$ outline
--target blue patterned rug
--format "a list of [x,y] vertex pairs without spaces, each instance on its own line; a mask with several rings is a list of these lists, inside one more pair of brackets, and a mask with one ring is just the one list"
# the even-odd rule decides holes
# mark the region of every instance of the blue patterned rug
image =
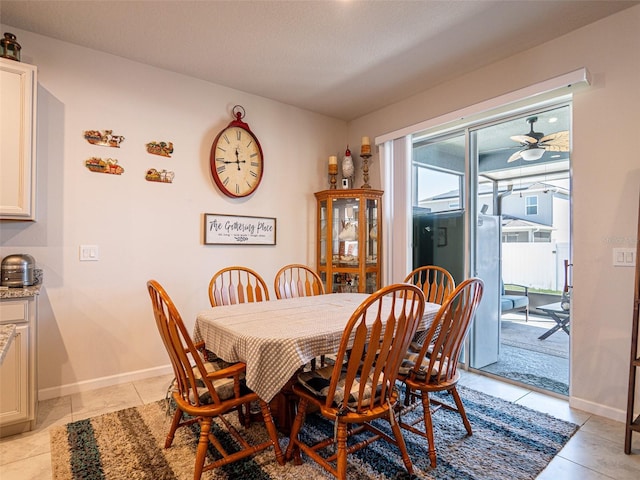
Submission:
[[[578,426],[464,387],[459,387],[473,431],[473,436],[468,436],[457,413],[442,409],[433,416],[439,465],[434,469],[430,467],[424,438],[403,432],[414,467],[414,479],[497,480],[535,479],[575,432]],[[140,479],[157,480],[192,479],[198,432],[179,428],[172,448],[162,448],[170,422],[165,402],[158,402],[68,424],[51,430],[51,453],[54,480],[133,480]],[[276,464],[272,449],[251,458],[204,474],[202,479],[277,479],[314,480],[320,478],[332,478],[313,462],[303,456],[304,464],[296,467],[291,462],[282,467]],[[410,479],[397,450],[382,440],[349,457],[348,476],[349,480],[370,479]],[[317,433],[331,433],[334,426],[316,415],[308,415],[305,432],[312,437]],[[251,441],[267,436],[262,424],[254,424],[245,431]],[[233,443],[222,428],[218,428],[216,435],[233,450]],[[288,439],[282,437],[281,445],[285,450]],[[451,398],[446,395],[441,398],[447,401]]]

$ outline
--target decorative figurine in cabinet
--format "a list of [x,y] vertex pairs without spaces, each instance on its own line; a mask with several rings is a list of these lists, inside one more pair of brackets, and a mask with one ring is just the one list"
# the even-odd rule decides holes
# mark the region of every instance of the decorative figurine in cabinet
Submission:
[[317,264],[318,272],[324,283],[327,293],[355,292],[372,293],[381,287],[381,255],[382,199],[383,191],[371,189],[332,189],[315,193],[317,201]]

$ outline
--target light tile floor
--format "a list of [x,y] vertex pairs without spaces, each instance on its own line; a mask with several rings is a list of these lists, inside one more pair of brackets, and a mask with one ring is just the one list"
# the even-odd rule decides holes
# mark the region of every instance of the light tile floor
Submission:
[[[640,476],[640,434],[634,434],[633,455],[625,455],[623,451],[624,435],[624,424],[570,408],[566,401],[473,373],[463,372],[461,384],[580,425],[580,429],[548,466],[537,478],[541,480],[601,480],[605,479],[626,480],[637,480]],[[0,480],[45,480],[52,478],[49,436],[49,428],[100,414],[154,401],[163,398],[171,377],[163,376],[40,402],[36,430],[0,440]],[[503,480],[497,471],[492,479]]]

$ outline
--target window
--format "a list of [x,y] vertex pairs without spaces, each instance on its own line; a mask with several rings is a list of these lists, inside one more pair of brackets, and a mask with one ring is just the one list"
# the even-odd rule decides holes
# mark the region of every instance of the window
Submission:
[[529,196],[525,197],[525,211],[526,215],[537,215],[538,213],[538,196],[536,195],[532,195],[534,196]]
[[533,236],[534,238],[534,242],[550,243],[551,241],[551,232],[547,231],[537,231],[539,232],[534,232]]

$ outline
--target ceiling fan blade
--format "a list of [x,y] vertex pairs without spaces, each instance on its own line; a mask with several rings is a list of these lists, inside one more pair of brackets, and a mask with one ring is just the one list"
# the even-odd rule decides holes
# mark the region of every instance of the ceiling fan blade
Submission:
[[507,161],[507,163],[510,163],[515,161],[521,158],[521,151],[518,151],[511,155]]
[[569,131],[560,131],[545,136],[540,139],[540,143],[548,143],[552,142],[557,144],[564,143],[568,145],[569,141]]
[[541,145],[541,147],[548,151],[555,152],[567,152],[570,150],[568,145],[567,145],[566,145],[544,144],[546,145]]
[[530,136],[526,135],[514,135],[516,136],[511,136],[510,138],[515,141],[526,145],[527,144],[533,144],[537,142],[538,141],[534,138]]

